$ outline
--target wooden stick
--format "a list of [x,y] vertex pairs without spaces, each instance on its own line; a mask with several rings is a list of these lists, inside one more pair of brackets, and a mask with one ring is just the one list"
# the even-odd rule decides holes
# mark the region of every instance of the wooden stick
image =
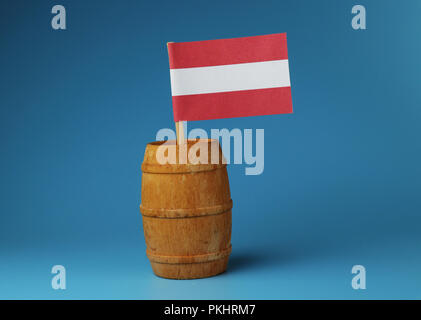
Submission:
[[[184,126],[183,121],[178,121],[180,122],[176,122],[176,134],[177,138],[176,140],[177,144],[182,145],[180,144],[185,144],[184,130]],[[168,44],[174,42],[167,42],[167,51],[168,49]]]
[[181,145],[186,143],[184,133],[184,125],[183,121],[179,121],[177,122],[176,123],[176,128],[177,144]]

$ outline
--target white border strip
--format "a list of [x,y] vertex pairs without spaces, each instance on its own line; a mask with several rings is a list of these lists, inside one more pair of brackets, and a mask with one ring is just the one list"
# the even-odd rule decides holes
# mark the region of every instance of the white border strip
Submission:
[[288,59],[270,61],[236,64],[217,66],[177,69],[170,69],[171,86],[172,96],[212,93],[270,88],[281,87],[290,87],[290,81]]

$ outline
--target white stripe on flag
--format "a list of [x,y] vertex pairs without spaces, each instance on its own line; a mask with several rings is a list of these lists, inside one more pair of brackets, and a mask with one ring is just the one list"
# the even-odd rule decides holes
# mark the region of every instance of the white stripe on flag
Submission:
[[270,88],[283,87],[290,87],[290,81],[288,60],[269,61],[248,63],[203,67],[176,69],[171,69],[170,72],[172,96],[212,93]]

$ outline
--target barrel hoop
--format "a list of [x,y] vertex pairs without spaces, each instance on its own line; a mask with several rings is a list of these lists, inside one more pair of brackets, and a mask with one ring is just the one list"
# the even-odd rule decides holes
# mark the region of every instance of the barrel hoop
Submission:
[[152,253],[148,248],[146,251],[147,256],[149,260],[155,263],[170,264],[182,264],[203,263],[213,261],[225,258],[230,254],[232,249],[231,244],[229,247],[221,251],[217,252],[210,253],[198,255],[181,256],[169,255],[171,256],[165,255],[161,255],[156,253]]
[[165,165],[143,163],[141,167],[143,173],[159,173],[166,174],[189,173],[193,173],[211,171],[222,168],[226,168],[227,164],[163,164]]
[[232,209],[233,205],[232,200],[228,201],[230,202],[219,205],[204,207],[200,208],[184,209],[164,209],[146,208],[140,204],[140,210],[143,216],[155,218],[165,218],[169,219],[186,218],[190,218],[221,214],[226,212]]

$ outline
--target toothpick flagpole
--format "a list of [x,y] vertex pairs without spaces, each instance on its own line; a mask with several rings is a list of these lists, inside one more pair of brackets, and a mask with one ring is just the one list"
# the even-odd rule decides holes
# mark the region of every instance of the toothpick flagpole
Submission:
[[[177,121],[179,122],[175,122],[176,128],[176,143],[180,145],[186,143],[184,133],[184,126],[183,121]],[[167,51],[168,49],[168,44],[174,42],[167,42]]]
[[176,124],[176,128],[177,144],[182,145],[180,144],[185,144],[186,140],[185,142],[184,129],[184,125],[183,121],[179,121],[174,124]]

